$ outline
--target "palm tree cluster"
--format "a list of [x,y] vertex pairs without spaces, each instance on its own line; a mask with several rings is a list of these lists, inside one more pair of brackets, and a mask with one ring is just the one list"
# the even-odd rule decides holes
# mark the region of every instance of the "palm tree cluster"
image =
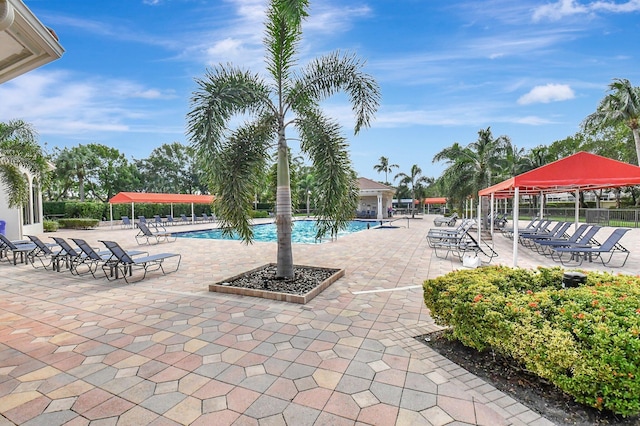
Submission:
[[[294,127],[299,137],[301,151],[310,158],[314,169],[315,186],[318,190],[316,214],[320,218],[319,236],[327,233],[336,234],[352,217],[357,205],[357,181],[348,154],[346,141],[337,122],[324,114],[320,107],[322,101],[339,92],[346,92],[355,115],[355,133],[368,126],[379,105],[380,91],[374,79],[363,71],[363,62],[353,55],[334,52],[313,60],[304,68],[296,70],[298,49],[302,37],[301,24],[308,14],[308,0],[271,0],[268,7],[264,40],[267,77],[229,65],[217,65],[196,82],[198,87],[191,98],[191,109],[188,115],[188,133],[205,165],[211,191],[217,195],[214,209],[223,226],[236,230],[247,243],[251,241],[250,213],[260,180],[274,151],[277,159],[276,223],[277,227],[277,278],[293,277],[292,235],[292,204],[287,129]],[[239,116],[247,118],[247,122],[231,129],[232,119]]]

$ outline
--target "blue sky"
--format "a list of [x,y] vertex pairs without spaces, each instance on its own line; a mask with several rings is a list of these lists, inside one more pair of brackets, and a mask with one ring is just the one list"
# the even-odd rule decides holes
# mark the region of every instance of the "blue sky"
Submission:
[[[407,172],[416,163],[426,176],[438,177],[446,165],[432,162],[434,154],[456,142],[465,145],[477,139],[477,131],[490,126],[494,136],[507,135],[517,147],[531,148],[576,134],[583,119],[595,109],[613,78],[628,78],[634,86],[640,86],[640,0],[517,0],[311,0],[310,17],[303,27],[304,36],[299,63],[334,50],[350,51],[367,60],[366,70],[376,78],[382,89],[382,103],[372,127],[353,137],[353,117],[344,98],[339,96],[325,103],[326,112],[341,121],[350,143],[352,160],[359,175],[382,181],[385,176],[372,170],[382,155],[400,166],[397,171]],[[228,62],[259,72],[263,72],[263,24],[266,0],[149,0],[69,1],[24,0],[43,23],[56,31],[66,52],[61,59],[0,86],[0,122],[19,118],[34,124],[47,148],[99,142],[119,149],[130,158],[143,159],[162,143],[188,143],[185,127],[191,93],[196,89],[194,79],[203,76],[207,67]]]

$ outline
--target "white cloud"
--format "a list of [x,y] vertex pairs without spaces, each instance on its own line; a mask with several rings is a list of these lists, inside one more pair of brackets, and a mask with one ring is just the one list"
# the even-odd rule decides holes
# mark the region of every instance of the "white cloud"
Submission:
[[533,21],[547,20],[556,21],[568,16],[591,14],[600,11],[615,13],[627,13],[640,11],[640,0],[631,0],[620,2],[602,0],[584,4],[580,4],[577,0],[560,0],[554,3],[549,3],[534,9],[533,16]]
[[158,104],[149,107],[148,100],[171,99],[176,96],[172,93],[164,93],[158,89],[146,87],[138,83],[130,81],[88,78],[83,78],[63,72],[34,71],[4,84],[0,88],[0,117],[19,118],[31,123],[42,133],[75,135],[85,132],[97,132],[135,131],[140,126],[146,124],[147,120],[157,114]]
[[548,84],[543,86],[536,86],[529,92],[518,99],[518,104],[524,105],[536,103],[546,103],[569,100],[574,98],[575,94],[569,85],[555,84]]

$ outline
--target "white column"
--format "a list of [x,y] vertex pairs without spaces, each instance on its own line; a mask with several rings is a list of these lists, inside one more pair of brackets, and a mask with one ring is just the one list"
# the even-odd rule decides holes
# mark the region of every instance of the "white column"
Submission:
[[377,218],[378,220],[382,220],[383,219],[382,204],[382,194],[378,194],[377,197]]

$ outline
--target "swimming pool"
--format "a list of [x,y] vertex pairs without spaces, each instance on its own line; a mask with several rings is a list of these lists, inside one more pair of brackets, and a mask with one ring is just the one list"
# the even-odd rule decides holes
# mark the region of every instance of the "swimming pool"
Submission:
[[[316,233],[316,221],[310,220],[299,220],[294,222],[292,233],[292,243],[316,243],[330,241],[328,237],[320,241],[315,239]],[[190,238],[213,239],[240,240],[236,233],[232,236],[223,235],[221,229],[211,229],[207,230],[176,233],[178,237]],[[254,235],[254,241],[263,242],[277,242],[277,233],[275,223],[253,225]],[[379,225],[381,222],[361,221],[355,220],[349,222],[347,228],[338,232],[338,237],[361,231]]]

